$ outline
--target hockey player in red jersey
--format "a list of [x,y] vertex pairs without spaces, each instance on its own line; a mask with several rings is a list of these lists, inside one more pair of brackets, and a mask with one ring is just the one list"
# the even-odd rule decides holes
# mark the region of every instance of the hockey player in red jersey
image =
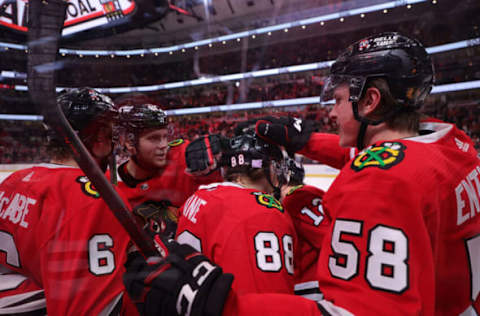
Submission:
[[[123,303],[124,288],[120,278],[124,270],[122,265],[126,258],[126,251],[129,241],[128,234],[117,221],[88,179],[78,167],[69,152],[68,144],[52,134],[49,138],[49,150],[53,157],[52,162],[15,172],[0,184],[0,264],[12,271],[20,273],[44,290],[48,315],[106,315],[119,310]],[[105,169],[112,148],[112,122],[115,112],[112,101],[107,97],[87,88],[63,91],[57,99],[68,120],[100,166]]]
[[[430,59],[420,43],[395,33],[389,33],[370,37],[354,44],[334,62],[322,98],[336,100],[329,117],[339,124],[339,141],[341,146],[355,146],[362,151],[347,163],[325,197],[324,206],[333,217],[333,226],[327,252],[321,254],[319,275],[321,288],[326,298],[356,314],[401,314],[452,315],[469,314],[478,309],[477,241],[480,231],[480,222],[475,204],[478,194],[478,160],[471,140],[453,125],[429,119],[422,119],[416,110],[430,90],[433,73]],[[312,158],[319,157],[321,135],[314,134],[301,149],[302,153]],[[256,126],[260,134],[278,142],[282,138],[267,131],[266,124]],[[295,129],[284,126],[293,136]]]
[[215,263],[221,265],[225,271],[235,275],[233,286],[239,293],[266,292],[293,293],[294,253],[296,237],[292,221],[278,200],[273,195],[275,190],[278,198],[280,185],[285,182],[286,168],[282,152],[277,146],[269,144],[254,136],[252,129],[249,133],[231,138],[229,148],[222,154],[224,182],[200,186],[199,190],[187,200],[181,209],[176,239],[181,243],[187,243],[208,257]]
[[152,222],[150,214],[146,214],[144,210],[157,208],[159,213],[159,227],[164,235],[174,235],[176,218],[176,208],[180,207],[185,201],[198,187],[202,183],[208,183],[221,179],[220,172],[213,173],[209,176],[195,176],[187,172],[186,152],[190,142],[179,139],[169,142],[170,137],[166,113],[158,105],[148,104],[126,105],[119,108],[119,112],[116,122],[116,131],[121,145],[128,153],[129,159],[118,167],[119,182],[118,186],[127,198],[134,209],[134,212],[148,222]]
[[119,187],[124,191],[132,205],[136,206],[145,201],[151,200],[156,201],[167,200],[178,208],[192,192],[193,193],[198,185],[191,176],[185,173],[186,166],[184,157],[187,143],[181,139],[169,142],[169,133],[166,113],[158,105],[148,104],[128,105],[120,107],[116,127],[120,135],[121,143],[128,153],[129,159],[118,167],[119,181]]
[[282,196],[281,201],[285,209],[290,215],[294,224],[298,239],[298,245],[295,251],[295,294],[314,300],[321,300],[321,295],[317,278],[317,266],[318,258],[322,241],[328,230],[331,222],[330,218],[326,215],[322,205],[324,191],[314,186],[304,184],[305,170],[302,164],[291,158],[287,158],[287,164],[289,172],[288,181],[288,185],[281,186]]
[[[452,124],[435,121],[420,121],[419,109],[433,84],[433,67],[428,54],[419,42],[396,33],[385,33],[366,38],[351,45],[333,64],[321,98],[325,100],[333,97],[335,104],[329,115],[339,125],[339,142],[341,146],[356,146],[361,151],[346,164],[324,197],[324,207],[332,218],[332,226],[323,242],[318,265],[318,280],[325,299],[316,303],[297,297],[275,294],[259,294],[239,295],[231,289],[222,315],[476,315],[479,310],[480,196],[480,164],[471,140]],[[307,148],[320,150],[314,142],[319,138],[308,133],[302,120],[281,126],[262,122],[257,123],[257,133],[267,139],[308,155]],[[199,284],[198,291],[215,290],[216,282]],[[157,304],[165,304],[172,298],[165,296],[155,296]],[[223,296],[227,287],[221,287],[217,294]],[[202,310],[192,315],[211,315]],[[159,280],[170,271],[157,274]],[[178,284],[185,284],[186,280],[178,277]],[[178,292],[172,291],[173,297],[178,297]],[[173,265],[170,270],[179,270]]]

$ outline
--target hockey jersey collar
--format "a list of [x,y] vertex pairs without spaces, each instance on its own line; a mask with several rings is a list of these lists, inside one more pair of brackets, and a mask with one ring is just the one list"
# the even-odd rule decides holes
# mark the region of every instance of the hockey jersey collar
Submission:
[[50,163],[40,163],[40,164],[32,166],[32,167],[39,166],[37,167],[42,167],[52,169],[59,169],[63,168],[76,169],[80,169],[80,168],[76,166],[72,166],[60,164]]
[[199,190],[201,189],[205,189],[207,190],[216,188],[220,186],[233,187],[241,188],[245,189],[247,188],[241,185],[241,184],[230,182],[216,182],[218,183],[213,183],[206,185],[201,185],[199,186]]
[[430,132],[424,135],[422,135],[406,138],[405,139],[407,140],[424,143],[433,143],[441,139],[447,134],[454,128],[453,124],[448,123],[436,122],[421,122],[419,129],[421,131],[425,131]]
[[132,176],[127,170],[127,165],[128,161],[126,161],[117,168],[117,178],[121,181],[125,183],[128,187],[134,188],[141,183],[145,182],[151,179],[153,177],[148,177],[144,179],[137,179]]

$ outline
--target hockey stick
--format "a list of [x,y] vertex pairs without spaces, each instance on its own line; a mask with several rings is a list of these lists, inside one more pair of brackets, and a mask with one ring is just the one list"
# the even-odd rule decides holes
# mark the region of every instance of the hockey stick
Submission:
[[85,174],[93,184],[117,219],[128,233],[143,255],[146,257],[159,255],[152,239],[137,225],[133,215],[107,179],[66,119],[60,107],[56,102],[55,81],[55,69],[59,66],[55,61],[58,50],[58,40],[61,34],[67,6],[67,2],[63,0],[30,0],[29,5],[29,28],[28,37],[29,41],[28,68],[28,86],[31,98],[34,103],[41,112],[48,125],[69,144],[73,157]]

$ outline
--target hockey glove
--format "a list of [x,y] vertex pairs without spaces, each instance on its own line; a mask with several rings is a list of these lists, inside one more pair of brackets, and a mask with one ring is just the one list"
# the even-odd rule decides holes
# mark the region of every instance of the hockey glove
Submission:
[[193,175],[208,175],[219,167],[219,163],[223,148],[228,144],[228,140],[222,136],[215,133],[214,135],[202,136],[194,140],[187,146],[185,156],[187,167],[187,172]]
[[306,120],[289,116],[287,117],[279,117],[281,118],[267,117],[261,118],[256,121],[255,130],[257,135],[267,141],[277,145],[285,147],[286,151],[291,155],[300,150],[305,146],[309,139],[311,134],[314,130],[314,121]]
[[233,280],[233,275],[224,273],[220,267],[215,265],[189,245],[173,242],[169,245],[170,253],[164,260],[157,257],[149,258],[150,265],[138,252],[131,253],[125,265],[126,269],[123,279],[127,292],[135,303],[141,315],[156,316],[188,315],[193,316],[221,316],[224,304],[228,296]]

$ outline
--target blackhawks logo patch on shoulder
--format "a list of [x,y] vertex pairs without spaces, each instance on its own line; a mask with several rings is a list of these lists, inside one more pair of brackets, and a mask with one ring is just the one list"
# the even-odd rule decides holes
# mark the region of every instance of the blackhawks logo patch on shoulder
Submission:
[[351,168],[355,171],[360,171],[364,169],[369,167],[373,167],[383,169],[389,169],[394,166],[398,164],[403,160],[405,155],[404,151],[407,147],[403,144],[398,142],[384,142],[378,145],[375,145],[363,151],[353,160],[351,164]]
[[287,195],[287,196],[292,194],[297,190],[303,187],[305,185],[299,185],[292,187],[288,192],[286,195]]
[[283,212],[283,207],[281,203],[274,197],[268,194],[261,192],[253,192],[252,194],[255,196],[257,203],[268,208],[274,208],[282,212]]
[[173,147],[178,146],[184,143],[184,140],[182,139],[178,139],[174,140],[168,143],[169,148],[170,147]]
[[90,180],[85,176],[79,176],[76,180],[76,182],[80,183],[82,191],[88,196],[95,198],[100,198],[100,195],[98,191],[97,192]]

